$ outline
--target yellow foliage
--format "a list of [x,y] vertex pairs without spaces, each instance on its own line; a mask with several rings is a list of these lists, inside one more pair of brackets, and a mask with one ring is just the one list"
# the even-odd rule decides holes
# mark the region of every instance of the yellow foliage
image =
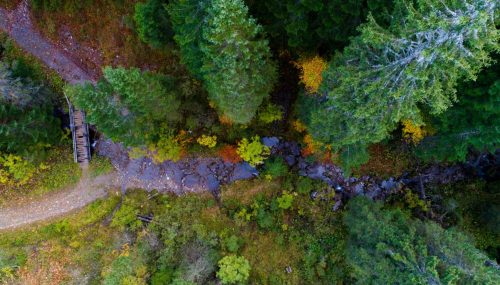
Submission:
[[212,136],[203,135],[197,139],[198,144],[211,148],[215,147],[217,143],[217,136],[214,135]]
[[294,129],[295,130],[300,133],[304,132],[306,129],[306,127],[300,120],[296,120],[292,122],[292,126]]
[[21,157],[13,154],[0,154],[0,184],[8,186],[21,186],[26,184],[33,176],[37,170],[35,166]]
[[323,144],[314,140],[310,134],[306,134],[303,140],[306,145],[302,150],[302,155],[305,156],[311,155],[317,152],[323,145]]
[[308,92],[314,93],[317,92],[321,83],[323,78],[322,75],[323,71],[326,69],[327,65],[326,61],[322,58],[316,55],[315,57],[309,58],[300,59],[296,65],[301,69],[300,81],[304,84]]
[[425,130],[424,125],[418,126],[420,125],[415,125],[414,123],[409,120],[405,120],[401,123],[403,123],[403,136],[406,140],[411,142],[414,144],[418,144],[428,133],[426,129]]

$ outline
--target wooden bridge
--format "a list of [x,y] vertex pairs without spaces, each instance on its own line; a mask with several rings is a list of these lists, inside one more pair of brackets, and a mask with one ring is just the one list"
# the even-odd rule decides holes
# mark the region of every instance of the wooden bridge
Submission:
[[[48,67],[55,71],[67,82],[74,84],[82,84],[86,82],[96,83],[97,79],[77,64],[64,52],[60,50],[37,31],[31,21],[29,7],[29,1],[22,0],[15,10],[6,10],[0,7],[0,32],[5,32],[24,50],[40,60]],[[76,110],[68,99],[66,98],[69,107],[70,125],[73,140],[74,158],[75,162],[80,163],[82,167],[86,166],[91,158],[89,135],[89,130],[88,125],[85,120],[85,113],[80,110]]]
[[88,165],[91,158],[91,154],[89,134],[89,129],[85,119],[86,119],[85,112],[81,110],[76,110],[66,96],[69,109],[70,123],[70,127],[72,135],[74,157],[74,161],[84,166]]

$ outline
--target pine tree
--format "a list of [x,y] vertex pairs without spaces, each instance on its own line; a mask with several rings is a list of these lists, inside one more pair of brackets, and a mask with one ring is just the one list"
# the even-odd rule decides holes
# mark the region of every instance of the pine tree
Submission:
[[500,55],[496,53],[495,58],[497,62],[490,67],[482,71],[475,82],[467,82],[459,85],[457,91],[457,95],[459,102],[442,114],[431,118],[430,124],[436,133],[424,139],[421,144],[417,146],[416,152],[419,157],[427,161],[431,160],[444,161],[465,161],[469,150],[484,151],[494,152],[500,145],[500,62],[498,62]]
[[7,64],[0,61],[0,151],[8,153],[13,153],[29,159],[36,160],[42,156],[47,148],[53,145],[58,144],[62,133],[59,119],[53,116],[53,107],[49,107],[49,98],[52,96],[42,86],[33,84],[29,78],[18,78],[14,77],[12,71]]
[[414,5],[409,1],[403,1],[396,7],[390,28],[384,28],[377,24],[373,17],[369,17],[368,23],[361,26],[361,35],[353,39],[342,55],[336,56],[325,73],[321,89],[325,97],[324,102],[318,103],[319,108],[312,110],[307,120],[310,131],[316,139],[331,144],[334,150],[339,150],[349,146],[364,147],[368,144],[379,142],[389,136],[402,120],[408,120],[417,125],[422,122],[420,115],[423,108],[433,114],[439,114],[448,108],[456,100],[455,87],[459,79],[474,79],[481,68],[490,63],[488,52],[498,48],[499,34],[494,24],[494,15],[497,2],[490,0],[471,0],[461,1],[423,0]]
[[250,122],[262,102],[270,93],[276,78],[276,68],[271,56],[267,41],[262,39],[262,28],[248,14],[248,9],[241,0],[220,0],[204,1],[180,0],[171,3],[168,8],[173,23],[173,27],[176,34],[174,38],[180,47],[183,61],[194,76],[202,80],[209,94],[209,98],[214,104],[220,114],[228,118],[235,123],[246,124]]
[[21,107],[25,107],[33,104],[40,103],[38,99],[38,93],[42,90],[41,86],[39,86],[29,83],[24,82],[23,79],[14,77],[12,71],[6,63],[0,62],[0,101],[7,102]]
[[211,5],[207,11],[207,24],[203,32],[204,40],[201,47],[204,54],[204,61],[202,69],[205,85],[209,94],[209,99],[213,101],[220,112],[236,123],[245,124],[250,122],[262,102],[271,92],[276,78],[276,67],[270,58],[271,54],[266,40],[259,39],[263,29],[256,23],[254,19],[248,16],[248,9],[241,0],[213,0]]
[[352,267],[354,276],[359,284],[498,284],[500,280],[500,274],[495,267],[496,263],[488,258],[485,254],[474,247],[472,241],[459,231],[452,229],[445,230],[433,222],[414,220],[399,210],[384,210],[381,203],[375,203],[363,197],[358,197],[349,202],[344,221],[349,232],[346,254],[348,264]]
[[358,25],[364,22],[369,12],[379,20],[385,23],[393,6],[392,0],[303,0],[299,1],[293,0],[268,0],[266,1],[248,1],[251,11],[263,25],[274,41],[279,43],[282,48],[287,46],[293,50],[315,53],[317,48],[323,51],[330,51],[345,46],[348,42],[350,37],[356,35]]
[[166,7],[172,22],[172,27],[175,33],[174,38],[180,49],[181,53],[181,61],[188,69],[193,76],[200,80],[202,79],[202,68],[204,55],[200,46],[203,40],[203,29],[206,24],[206,13],[207,7],[210,3],[210,0],[174,0]]
[[143,146],[149,143],[158,141],[161,134],[175,127],[180,119],[180,115],[178,111],[180,104],[180,95],[174,89],[175,81],[169,77],[148,72],[142,72],[136,68],[128,70],[123,68],[114,69],[109,67],[104,69],[104,77],[95,87],[89,84],[83,86],[79,85],[67,86],[65,92],[75,105],[86,111],[89,123],[96,125],[98,129],[111,139],[121,142],[129,146]]
[[149,0],[144,3],[136,3],[135,10],[134,19],[137,25],[138,35],[143,41],[156,48],[160,48],[167,44],[172,39],[173,35],[169,17],[164,8],[164,6],[169,2],[166,0]]

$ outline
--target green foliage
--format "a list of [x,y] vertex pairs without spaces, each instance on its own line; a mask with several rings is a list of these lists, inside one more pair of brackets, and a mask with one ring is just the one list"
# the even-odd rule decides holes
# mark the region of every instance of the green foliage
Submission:
[[291,208],[294,200],[294,195],[290,193],[285,191],[286,192],[283,192],[281,196],[277,198],[278,207],[285,210]]
[[270,93],[276,79],[276,70],[275,65],[271,60],[271,54],[266,40],[261,39],[262,28],[248,14],[248,9],[241,0],[185,1],[172,1],[168,8],[175,33],[175,39],[181,49],[182,61],[197,78],[202,79],[209,94],[209,98],[215,105],[220,114],[225,116],[235,123],[246,124],[250,122],[262,102]]
[[175,127],[181,118],[178,111],[180,104],[180,91],[175,89],[176,81],[170,77],[149,72],[142,72],[136,68],[130,69],[106,67],[103,71],[104,75],[95,88],[89,84],[83,86],[77,85],[67,86],[65,92],[75,105],[87,112],[88,122],[97,126],[99,130],[111,139],[122,142],[128,146],[139,146],[157,142],[162,133]]
[[459,79],[474,79],[479,71],[492,60],[487,53],[498,48],[499,34],[493,22],[495,7],[494,1],[453,1],[427,0],[418,1],[414,6],[411,1],[401,1],[393,14],[390,28],[385,28],[378,24],[374,18],[370,16],[367,23],[361,26],[359,36],[352,39],[351,44],[329,64],[329,68],[324,72],[321,90],[326,96],[324,101],[318,103],[319,108],[312,110],[308,122],[309,131],[315,139],[331,145],[334,152],[350,146],[361,146],[382,141],[397,127],[402,120],[409,120],[415,124],[422,123],[421,110],[428,110],[433,114],[438,114],[450,107],[455,98],[455,87]]
[[204,19],[206,18],[206,14],[207,7],[211,2],[207,0],[175,0],[168,3],[167,10],[171,19],[173,29],[175,33],[174,38],[180,49],[182,55],[181,58],[181,62],[186,66],[193,76],[200,80],[203,78],[202,73],[202,69],[204,58],[204,54],[201,49],[201,43],[203,40]]
[[147,201],[147,195],[142,191],[134,191],[128,195],[124,198],[122,203],[120,207],[116,212],[113,217],[111,224],[112,227],[118,228],[122,230],[128,228],[134,231],[138,229],[143,224],[137,217],[138,214],[147,214],[148,208],[146,207],[149,203]]
[[461,233],[452,229],[445,230],[435,223],[412,220],[399,210],[382,210],[382,204],[372,202],[365,198],[356,198],[350,201],[344,221],[349,231],[349,238],[347,252],[347,260],[353,269],[353,273],[359,284],[427,284],[431,283],[474,284],[494,284],[500,282],[500,275],[495,268],[484,265],[488,258],[481,252],[474,247],[469,239]]
[[314,188],[314,181],[308,177],[299,176],[296,183],[296,191],[301,194],[309,194]]
[[293,49],[300,51],[316,51],[316,49],[324,49],[328,51],[344,46],[348,41],[350,37],[357,34],[357,26],[366,20],[369,12],[382,22],[386,22],[393,5],[391,0],[369,0],[365,1],[355,0],[307,0],[303,1],[285,0],[270,0],[268,1],[248,1],[252,11],[258,18],[272,38],[276,40],[281,46],[287,45]]
[[114,168],[111,162],[108,158],[101,156],[96,156],[98,155],[94,156],[93,156],[91,161],[90,162],[90,173],[91,177],[96,177],[110,173]]
[[47,149],[51,146],[57,145],[60,141],[62,133],[60,127],[60,121],[52,115],[52,107],[44,106],[22,109],[14,105],[0,102],[0,120],[2,123],[0,126],[0,150],[6,152],[18,154],[24,157],[35,159],[43,157]]
[[275,158],[267,160],[266,159],[265,166],[264,175],[269,175],[274,178],[285,176],[288,174],[289,168],[287,164],[285,162],[283,158],[279,157],[275,157]]
[[238,147],[237,152],[243,160],[247,162],[254,167],[263,163],[264,161],[270,153],[270,149],[268,147],[261,143],[259,136],[253,136],[251,143],[248,139],[244,138],[238,143]]
[[139,36],[141,40],[156,48],[160,48],[167,44],[173,38],[173,33],[168,14],[163,7],[170,1],[164,0],[148,0],[144,3],[136,3],[135,10],[134,19],[136,23]]
[[0,151],[17,154],[29,158],[33,160],[42,158],[49,146],[58,144],[61,137],[60,123],[58,119],[53,116],[53,108],[48,105],[51,94],[45,89],[34,84],[31,80],[14,77],[14,74],[8,66],[0,61],[0,120],[2,123],[0,126]]
[[120,253],[111,263],[109,268],[105,268],[103,272],[103,280],[102,284],[107,285],[146,285],[147,264],[146,263],[147,254],[149,254],[149,250],[147,246],[143,244],[139,244],[138,246],[131,249],[129,248],[128,244],[125,244]]
[[219,269],[217,272],[217,277],[221,280],[222,284],[241,284],[246,282],[249,277],[251,267],[248,261],[244,256],[229,255],[222,258],[219,262]]
[[36,167],[31,163],[25,160],[18,156],[11,154],[0,154],[0,184],[9,186],[18,185],[24,185],[29,181],[36,171]]
[[457,90],[458,103],[439,116],[434,116],[430,123],[436,132],[433,136],[427,137],[421,143],[416,150],[418,156],[426,161],[432,160],[453,162],[454,161],[465,161],[469,149],[484,151],[494,152],[500,144],[500,97],[500,71],[499,54],[495,54],[494,59],[498,61],[490,67],[482,71],[478,76],[477,80],[473,82],[467,82],[460,84]]
[[238,251],[241,246],[241,239],[234,235],[231,235],[231,236],[225,239],[225,245],[228,251],[232,253],[234,253],[238,252]]
[[274,104],[269,103],[264,107],[262,111],[259,112],[257,116],[258,116],[259,121],[265,124],[269,124],[282,119],[283,115],[283,113],[282,109],[278,106]]
[[164,135],[162,135],[157,143],[149,146],[150,150],[153,151],[152,159],[156,163],[161,163],[167,160],[178,161],[181,157],[183,152],[183,148],[178,141],[175,136],[171,133]]
[[369,154],[367,146],[361,145],[350,145],[341,150],[340,156],[343,169],[346,175],[350,175],[352,169],[358,169],[361,165],[366,163],[369,159]]

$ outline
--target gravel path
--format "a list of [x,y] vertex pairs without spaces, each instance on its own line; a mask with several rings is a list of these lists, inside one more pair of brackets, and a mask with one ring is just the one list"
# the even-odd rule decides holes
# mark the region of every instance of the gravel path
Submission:
[[[88,178],[87,169],[83,169],[82,179],[76,187],[47,195],[40,199],[15,203],[0,209],[0,230],[10,229],[59,216],[83,207],[95,200],[106,196],[107,190],[112,187],[120,187],[121,183],[115,174],[106,175],[95,178]],[[39,33],[34,27],[30,17],[28,0],[23,0],[16,9],[10,11],[0,8],[0,30],[6,33],[24,50],[39,59],[47,66],[57,72],[65,81],[75,84],[91,81],[93,84],[97,81],[67,55]]]
[[96,78],[92,78],[92,76],[77,64],[68,56],[39,33],[34,27],[30,18],[29,5],[27,0],[23,0],[15,10],[10,11],[0,8],[0,30],[7,33],[21,48],[39,59],[46,65],[57,72],[65,81],[72,83],[81,83],[88,81],[96,82]]
[[78,185],[73,188],[44,196],[43,198],[28,202],[24,201],[19,204],[14,204],[0,210],[0,230],[5,230],[14,228],[60,216],[81,208],[94,201],[107,195],[109,189],[119,187],[120,184],[115,173],[101,176],[92,179],[88,177],[87,171],[83,169],[84,173]]

